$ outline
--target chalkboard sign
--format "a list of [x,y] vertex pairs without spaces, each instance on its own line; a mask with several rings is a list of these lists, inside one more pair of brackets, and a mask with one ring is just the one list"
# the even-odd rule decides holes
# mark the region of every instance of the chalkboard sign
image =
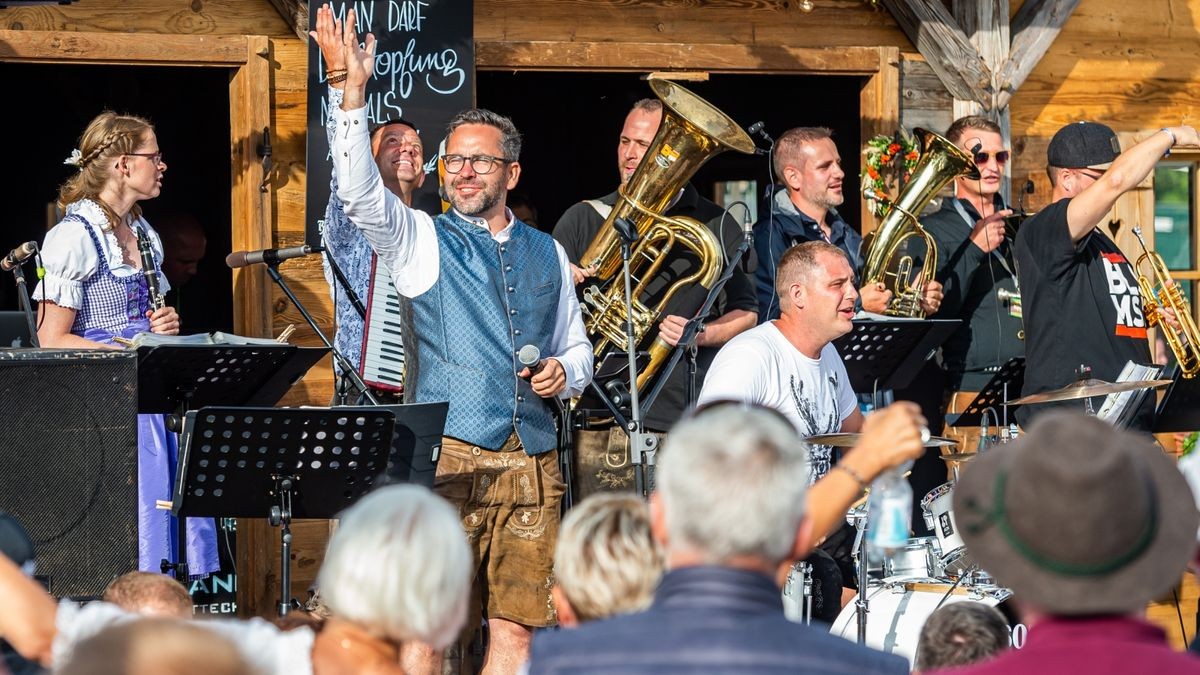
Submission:
[[[356,10],[359,36],[372,32],[377,40],[374,72],[367,91],[367,118],[372,123],[403,117],[417,125],[423,142],[426,180],[414,200],[415,205],[437,204],[437,153],[447,122],[458,112],[473,105],[474,79],[473,5],[471,0],[334,0],[329,3],[336,18],[344,20],[348,8]],[[306,208],[306,243],[318,244],[329,194],[331,167],[325,125],[330,114],[325,73],[326,68],[315,40],[309,40]],[[310,28],[315,29],[316,11],[326,0],[309,0]]]

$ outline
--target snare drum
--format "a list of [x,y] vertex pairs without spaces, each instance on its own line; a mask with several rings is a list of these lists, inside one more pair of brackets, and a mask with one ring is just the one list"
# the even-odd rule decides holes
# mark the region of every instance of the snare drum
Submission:
[[876,579],[893,578],[924,579],[935,579],[944,577],[941,562],[941,551],[938,540],[933,537],[911,538],[904,548],[896,551],[893,555],[883,558],[882,561],[874,560],[868,564],[868,576]]
[[[998,608],[1008,620],[1010,628],[1010,644],[1018,649],[1024,645],[1027,629],[1018,620],[1014,610],[1010,606],[1011,590],[996,587],[952,587],[952,584],[894,579],[889,579],[868,590],[869,611],[867,615],[866,645],[874,649],[905,656],[913,665],[921,630],[926,620],[940,605],[971,600],[981,602]],[[856,602],[852,601],[843,608],[833,625],[831,633],[853,641],[857,640]]]
[[941,555],[940,559],[945,575],[955,578],[974,567],[973,559],[968,553],[955,521],[952,506],[954,482],[948,482],[930,491],[921,499],[921,507],[926,525],[933,531],[940,546]]

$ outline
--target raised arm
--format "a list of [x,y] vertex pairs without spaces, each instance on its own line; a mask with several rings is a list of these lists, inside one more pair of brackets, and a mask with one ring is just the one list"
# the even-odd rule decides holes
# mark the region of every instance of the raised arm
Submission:
[[1195,129],[1189,126],[1179,126],[1164,129],[1121,153],[1105,173],[1071,200],[1067,210],[1067,220],[1072,242],[1078,242],[1092,230],[1109,211],[1120,196],[1135,187],[1148,176],[1168,149],[1176,146],[1195,147],[1200,146],[1200,140]]
[[56,633],[57,605],[52,597],[35,581],[24,574],[20,568],[4,555],[0,555],[0,597],[4,598],[5,610],[0,613],[0,636],[9,642],[15,650],[23,656],[47,666],[51,664],[53,643]]

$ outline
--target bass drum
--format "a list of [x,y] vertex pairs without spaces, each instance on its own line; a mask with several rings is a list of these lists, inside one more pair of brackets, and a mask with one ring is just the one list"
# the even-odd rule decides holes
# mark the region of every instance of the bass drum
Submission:
[[[880,585],[872,585],[868,590],[869,609],[866,636],[866,646],[885,652],[905,656],[915,668],[915,657],[921,630],[927,618],[942,604],[967,601],[976,601],[998,608],[1007,620],[1010,628],[1010,644],[1017,649],[1023,647],[1028,629],[1020,622],[1011,601],[1011,590],[993,586],[983,587],[953,587],[951,583],[923,582],[900,579],[887,579]],[[857,596],[841,610],[830,632],[856,642],[858,633],[855,603]]]

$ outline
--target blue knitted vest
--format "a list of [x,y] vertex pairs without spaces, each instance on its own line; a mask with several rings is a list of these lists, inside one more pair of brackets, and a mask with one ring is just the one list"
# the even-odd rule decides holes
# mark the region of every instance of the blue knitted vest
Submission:
[[428,291],[411,300],[415,353],[410,355],[408,382],[414,383],[413,397],[417,402],[450,401],[444,434],[495,451],[515,430],[529,455],[537,455],[556,448],[554,420],[549,405],[535,394],[527,381],[516,376],[520,369],[516,354],[526,343],[536,345],[544,357],[550,355],[562,278],[553,238],[515,220],[511,237],[505,244],[495,241],[488,230],[450,213],[439,215],[435,221],[440,256],[438,279]]

